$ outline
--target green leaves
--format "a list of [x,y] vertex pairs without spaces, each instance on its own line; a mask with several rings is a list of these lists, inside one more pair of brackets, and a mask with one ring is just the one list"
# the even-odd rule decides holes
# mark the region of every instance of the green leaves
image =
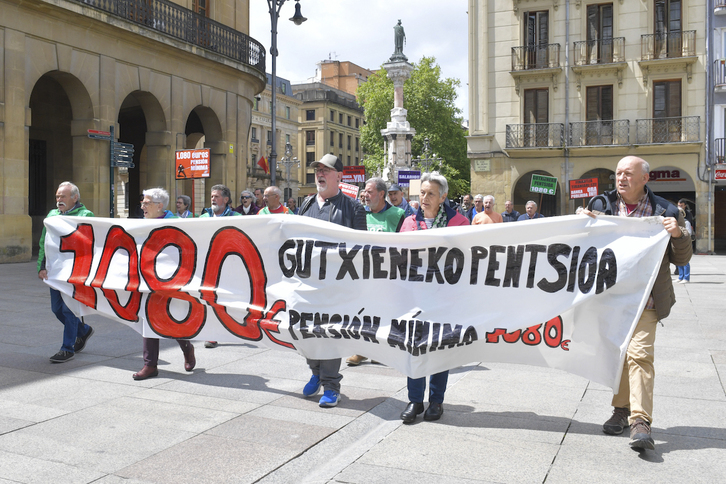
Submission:
[[[461,111],[455,106],[456,89],[460,84],[460,80],[449,78],[441,79],[441,71],[433,57],[423,57],[414,67],[411,77],[404,83],[404,107],[408,112],[407,119],[416,132],[412,142],[412,158],[420,158],[423,154],[424,138],[429,137],[430,152],[428,157],[433,157],[434,153],[445,160],[441,172],[448,178],[450,186],[449,198],[455,198],[469,191],[470,179],[470,163],[466,155],[466,132],[462,125]],[[384,139],[381,133],[390,119],[390,112],[394,105],[394,87],[385,70],[381,68],[357,89],[358,101],[363,107],[365,112],[365,123],[361,128],[361,142],[364,153],[364,163],[369,171],[379,170],[385,162]]]

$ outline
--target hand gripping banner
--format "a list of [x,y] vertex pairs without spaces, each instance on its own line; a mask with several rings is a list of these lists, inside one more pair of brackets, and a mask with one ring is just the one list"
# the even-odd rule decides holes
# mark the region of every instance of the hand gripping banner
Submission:
[[383,362],[411,377],[420,377],[473,362],[508,362],[557,368],[616,388],[628,342],[649,296],[669,238],[659,217],[640,219],[612,217],[563,216],[518,223],[446,228],[398,234],[356,231],[309,218],[272,216],[145,220],[74,217],[54,217],[45,219],[48,284],[61,291],[70,308],[78,314],[98,313],[131,326],[143,336],[229,342],[259,341],[273,348],[294,350],[309,358],[326,359],[359,354]]

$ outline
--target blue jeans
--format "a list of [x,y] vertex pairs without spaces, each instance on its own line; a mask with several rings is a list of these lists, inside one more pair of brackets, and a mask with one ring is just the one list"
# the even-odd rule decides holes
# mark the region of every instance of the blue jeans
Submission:
[[51,300],[51,306],[52,312],[56,315],[57,319],[64,324],[63,342],[61,350],[74,353],[74,346],[76,339],[79,335],[86,335],[92,329],[80,320],[65,304],[59,291],[51,288],[50,290]]
[[[444,397],[448,379],[448,370],[440,373],[434,374],[429,377],[429,403],[443,403]],[[426,377],[416,379],[408,378],[408,394],[410,402],[419,403],[423,403],[426,384]]]
[[679,273],[679,280],[683,280],[684,279],[688,281],[690,281],[690,263],[684,266],[677,266]]

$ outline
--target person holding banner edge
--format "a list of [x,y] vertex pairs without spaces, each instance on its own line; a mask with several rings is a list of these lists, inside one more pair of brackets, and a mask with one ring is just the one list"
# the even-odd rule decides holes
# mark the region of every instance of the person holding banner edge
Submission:
[[[166,208],[169,203],[169,194],[164,188],[152,188],[143,191],[144,198],[142,204],[145,219],[175,219],[179,218]],[[158,361],[160,344],[158,338],[149,338],[143,337],[143,352],[144,366],[140,371],[132,375],[133,379],[139,381],[158,376]],[[196,364],[194,348],[191,342],[187,340],[176,340],[183,352],[185,362],[184,367],[187,372],[192,371]]]
[[[73,359],[76,353],[84,349],[87,341],[94,333],[93,328],[81,320],[70,310],[62,299],[61,292],[51,287],[50,291],[51,301],[51,310],[64,325],[63,341],[61,349],[49,359],[53,363],[62,363]],[[59,185],[56,194],[56,209],[51,210],[46,217],[59,216],[74,216],[91,217],[95,215],[81,203],[78,187],[72,183],[66,181]],[[46,231],[45,226],[42,231],[39,243],[39,252],[37,265],[38,271],[38,277],[42,280],[48,280],[45,256],[45,243]]]
[[[318,161],[313,162],[311,166],[315,171],[317,194],[310,195],[300,206],[298,215],[310,217],[330,222],[357,230],[367,230],[366,217],[366,212],[362,204],[343,193],[339,188],[339,184],[342,180],[343,164],[339,158],[331,154],[326,154]],[[341,358],[326,360],[306,359],[313,375],[303,389],[303,394],[306,398],[316,395],[322,386],[325,391],[319,401],[320,407],[332,407],[337,405],[340,399],[340,382],[342,378],[340,372]]]
[[[406,218],[400,230],[402,232],[432,229],[445,227],[469,225],[468,219],[445,204],[448,192],[448,183],[445,177],[435,171],[422,174],[421,178],[420,199],[420,207],[417,213]],[[431,421],[438,420],[444,414],[443,403],[448,377],[448,370],[429,376],[429,405],[424,414],[424,420]],[[426,377],[414,379],[408,377],[407,382],[409,403],[400,416],[401,420],[405,423],[413,423],[418,415],[424,412],[424,406],[423,402],[426,384]]]
[[686,230],[684,218],[676,206],[661,197],[655,195],[646,184],[649,179],[649,164],[643,159],[633,156],[626,156],[619,161],[616,170],[616,190],[608,191],[592,198],[583,213],[594,218],[598,214],[631,217],[663,216],[663,226],[670,235],[669,243],[664,255],[651,293],[628,346],[619,388],[612,400],[613,414],[603,425],[603,430],[606,434],[617,435],[622,433],[626,426],[630,426],[630,447],[636,450],[654,449],[654,441],[651,436],[654,378],[654,345],[658,321],[666,318],[676,301],[670,274],[670,263],[683,266],[689,262],[692,254],[691,242]]

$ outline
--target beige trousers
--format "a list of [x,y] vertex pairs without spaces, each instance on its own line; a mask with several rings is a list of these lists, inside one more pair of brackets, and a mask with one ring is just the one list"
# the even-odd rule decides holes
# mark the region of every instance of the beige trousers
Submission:
[[652,423],[654,376],[654,345],[658,320],[655,309],[645,309],[637,324],[633,335],[628,347],[618,393],[613,397],[612,402],[613,407],[630,408],[629,423],[633,423],[637,417]]

